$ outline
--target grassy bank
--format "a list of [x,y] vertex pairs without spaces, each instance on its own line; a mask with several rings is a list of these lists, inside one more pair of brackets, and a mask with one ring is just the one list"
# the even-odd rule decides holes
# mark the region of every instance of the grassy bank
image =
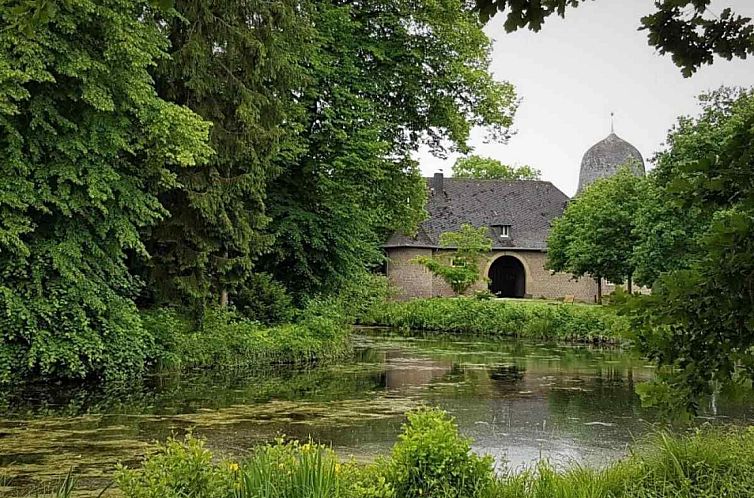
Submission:
[[115,476],[116,488],[127,498],[165,498],[190,496],[200,498],[574,498],[748,497],[754,494],[754,430],[713,430],[686,435],[659,434],[636,447],[629,456],[602,469],[576,467],[560,472],[545,462],[528,471],[494,470],[492,459],[474,454],[467,439],[459,435],[453,420],[442,411],[431,409],[411,413],[390,455],[368,465],[342,461],[327,447],[318,444],[280,441],[253,449],[248,457],[239,462],[217,459],[198,439],[170,440],[136,469],[119,468]]
[[442,298],[420,299],[402,302],[390,301],[373,307],[359,318],[362,325],[374,325],[405,329],[498,336],[508,336],[576,341],[613,342],[627,337],[628,325],[624,318],[616,316],[611,309],[605,307],[556,303],[543,301],[484,300],[465,298]]
[[386,278],[365,274],[360,278],[348,283],[336,294],[329,296],[316,296],[309,299],[299,308],[290,307],[289,312],[279,314],[287,316],[285,323],[270,325],[257,322],[236,311],[209,309],[198,321],[174,309],[143,311],[141,316],[144,327],[153,339],[152,362],[164,368],[216,368],[271,364],[296,364],[342,358],[351,352],[350,336],[353,322],[387,299],[390,293]]
[[152,361],[160,368],[216,368],[271,364],[292,364],[326,360],[342,357],[350,351],[349,328],[341,321],[334,318],[312,314],[305,315],[295,322],[273,326],[264,325],[257,322],[246,320],[234,313],[220,310],[212,310],[206,313],[198,323],[174,310],[161,309],[142,313],[142,319],[145,327],[154,339],[154,347],[151,355]]

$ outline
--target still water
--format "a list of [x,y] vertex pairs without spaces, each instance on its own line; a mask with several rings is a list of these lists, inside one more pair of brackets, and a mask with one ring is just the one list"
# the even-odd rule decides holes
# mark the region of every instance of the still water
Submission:
[[[71,468],[80,478],[80,489],[93,490],[103,487],[118,462],[134,466],[154,442],[191,430],[219,455],[240,456],[251,446],[280,436],[310,438],[332,445],[341,455],[364,461],[391,450],[407,410],[423,405],[441,406],[455,416],[462,433],[475,439],[474,448],[514,467],[529,465],[543,457],[563,466],[575,461],[599,465],[623,455],[631,442],[652,430],[658,415],[641,407],[634,390],[636,383],[652,378],[653,368],[635,354],[626,350],[513,341],[361,334],[355,337],[355,359],[337,364],[310,368],[265,371],[199,372],[155,376],[131,386],[88,388],[50,385],[0,394],[0,493],[18,493],[66,474]],[[697,421],[747,423],[754,415],[750,399],[721,399],[704,408]]]

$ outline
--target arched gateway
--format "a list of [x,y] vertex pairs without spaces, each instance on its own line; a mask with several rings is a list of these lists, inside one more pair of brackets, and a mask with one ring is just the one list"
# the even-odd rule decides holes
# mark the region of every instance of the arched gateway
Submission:
[[490,280],[489,285],[489,290],[498,297],[508,297],[523,298],[526,292],[526,274],[525,269],[522,263],[518,258],[506,255],[500,257],[493,262],[489,269],[488,276]]

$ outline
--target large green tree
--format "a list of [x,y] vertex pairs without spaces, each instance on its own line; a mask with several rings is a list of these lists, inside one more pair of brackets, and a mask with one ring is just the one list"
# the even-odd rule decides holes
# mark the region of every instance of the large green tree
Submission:
[[547,268],[553,271],[570,273],[577,278],[589,275],[599,284],[598,300],[601,300],[601,283],[603,278],[618,285],[631,280],[635,267],[632,257],[636,240],[633,234],[637,212],[645,194],[645,180],[634,175],[628,166],[624,166],[612,177],[597,180],[569,203],[562,216],[555,220],[548,236]]
[[652,295],[634,302],[641,344],[645,352],[663,366],[660,382],[644,387],[643,392],[647,401],[677,405],[694,410],[700,395],[711,392],[715,386],[733,381],[752,381],[754,374],[754,92],[722,90],[706,97],[704,112],[697,118],[683,118],[671,136],[670,149],[661,155],[659,177],[668,176],[664,202],[674,209],[701,218],[702,222],[689,225],[688,233],[696,237],[679,265],[660,275],[654,283]]
[[[684,76],[689,77],[702,65],[713,63],[715,56],[729,60],[735,57],[744,59],[754,53],[754,26],[750,18],[735,14],[729,7],[716,14],[709,9],[712,0],[655,0],[655,11],[641,18],[640,30],[647,30],[648,44],[663,54],[670,53],[673,61],[681,69]],[[587,2],[583,0],[474,0],[481,18],[485,22],[498,12],[506,13],[505,30],[511,32],[524,27],[538,32],[546,18],[554,13],[564,18],[566,10]]]
[[269,221],[265,206],[267,184],[281,171],[275,161],[281,156],[298,153],[300,109],[293,96],[303,88],[306,77],[302,65],[310,30],[306,13],[296,0],[198,1],[175,0],[174,7],[178,14],[170,18],[166,31],[171,43],[170,57],[162,60],[156,70],[158,91],[164,98],[187,106],[212,123],[211,144],[216,152],[208,166],[175,169],[179,187],[163,194],[160,199],[171,214],[150,233],[149,244],[153,257],[150,267],[150,288],[158,290],[157,299],[163,301],[185,300],[226,304],[229,292],[241,289],[249,278],[256,258],[270,247],[273,238],[265,229]]
[[81,377],[98,371],[112,377],[143,366],[149,343],[131,298],[140,285],[127,270],[126,260],[146,256],[139,232],[166,214],[156,195],[176,184],[172,168],[203,163],[212,151],[206,144],[209,126],[190,111],[158,98],[148,71],[165,53],[167,42],[157,26],[155,11],[148,2],[119,0],[55,2],[48,16],[33,25],[33,29],[19,29],[17,14],[39,2],[23,1],[4,4],[0,16],[0,282],[0,381],[8,380],[12,373]]
[[703,160],[710,155],[722,153],[728,130],[720,124],[729,119],[733,107],[743,94],[742,89],[722,88],[701,96],[702,114],[696,118],[682,117],[671,130],[666,140],[667,147],[654,158],[655,167],[649,175],[648,187],[650,191],[639,209],[635,231],[637,242],[634,255],[637,282],[650,286],[663,273],[676,269],[687,268],[700,248],[701,236],[710,223],[715,207],[698,202],[688,203],[684,197],[687,193],[689,174],[684,170],[688,163]]
[[457,159],[452,168],[453,176],[459,178],[484,179],[511,180],[539,180],[542,173],[538,170],[526,165],[518,167],[510,166],[504,164],[500,161],[492,158],[483,157],[475,155],[461,157]]
[[392,230],[412,231],[422,216],[426,187],[410,154],[426,142],[438,153],[450,150],[468,151],[467,142],[472,126],[486,126],[494,137],[505,138],[517,103],[511,84],[494,82],[488,70],[490,44],[475,14],[460,1],[369,0],[357,3],[317,2],[311,11],[317,35],[310,41],[315,52],[309,60],[312,82],[298,100],[307,109],[304,124],[306,149],[303,155],[281,161],[284,171],[271,186],[269,199],[271,227],[277,242],[264,260],[264,268],[298,294],[331,290],[368,265],[383,261],[379,245]]

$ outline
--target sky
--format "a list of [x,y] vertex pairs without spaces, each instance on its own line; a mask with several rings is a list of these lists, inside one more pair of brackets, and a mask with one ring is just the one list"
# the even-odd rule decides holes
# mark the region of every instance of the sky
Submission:
[[[713,65],[703,67],[690,78],[684,78],[669,56],[662,56],[646,43],[646,32],[636,31],[642,16],[654,11],[653,0],[596,0],[567,11],[565,20],[555,16],[548,18],[540,32],[518,31],[507,35],[502,26],[504,16],[497,15],[484,29],[493,41],[491,70],[496,79],[513,83],[522,101],[514,119],[515,135],[506,143],[484,143],[484,132],[473,130],[471,142],[475,154],[496,158],[510,165],[530,165],[542,171],[542,179],[552,182],[569,196],[576,191],[581,158],[587,149],[610,133],[610,113],[614,112],[615,133],[638,148],[650,169],[652,156],[661,149],[669,129],[680,115],[696,114],[699,108],[695,97],[702,92],[722,86],[754,86],[754,59],[728,61],[718,58]],[[444,160],[433,156],[423,147],[416,156],[426,177],[441,169],[449,176],[457,153]],[[754,0],[718,0],[711,5],[711,11],[717,13],[729,5],[736,13],[754,17]]]

